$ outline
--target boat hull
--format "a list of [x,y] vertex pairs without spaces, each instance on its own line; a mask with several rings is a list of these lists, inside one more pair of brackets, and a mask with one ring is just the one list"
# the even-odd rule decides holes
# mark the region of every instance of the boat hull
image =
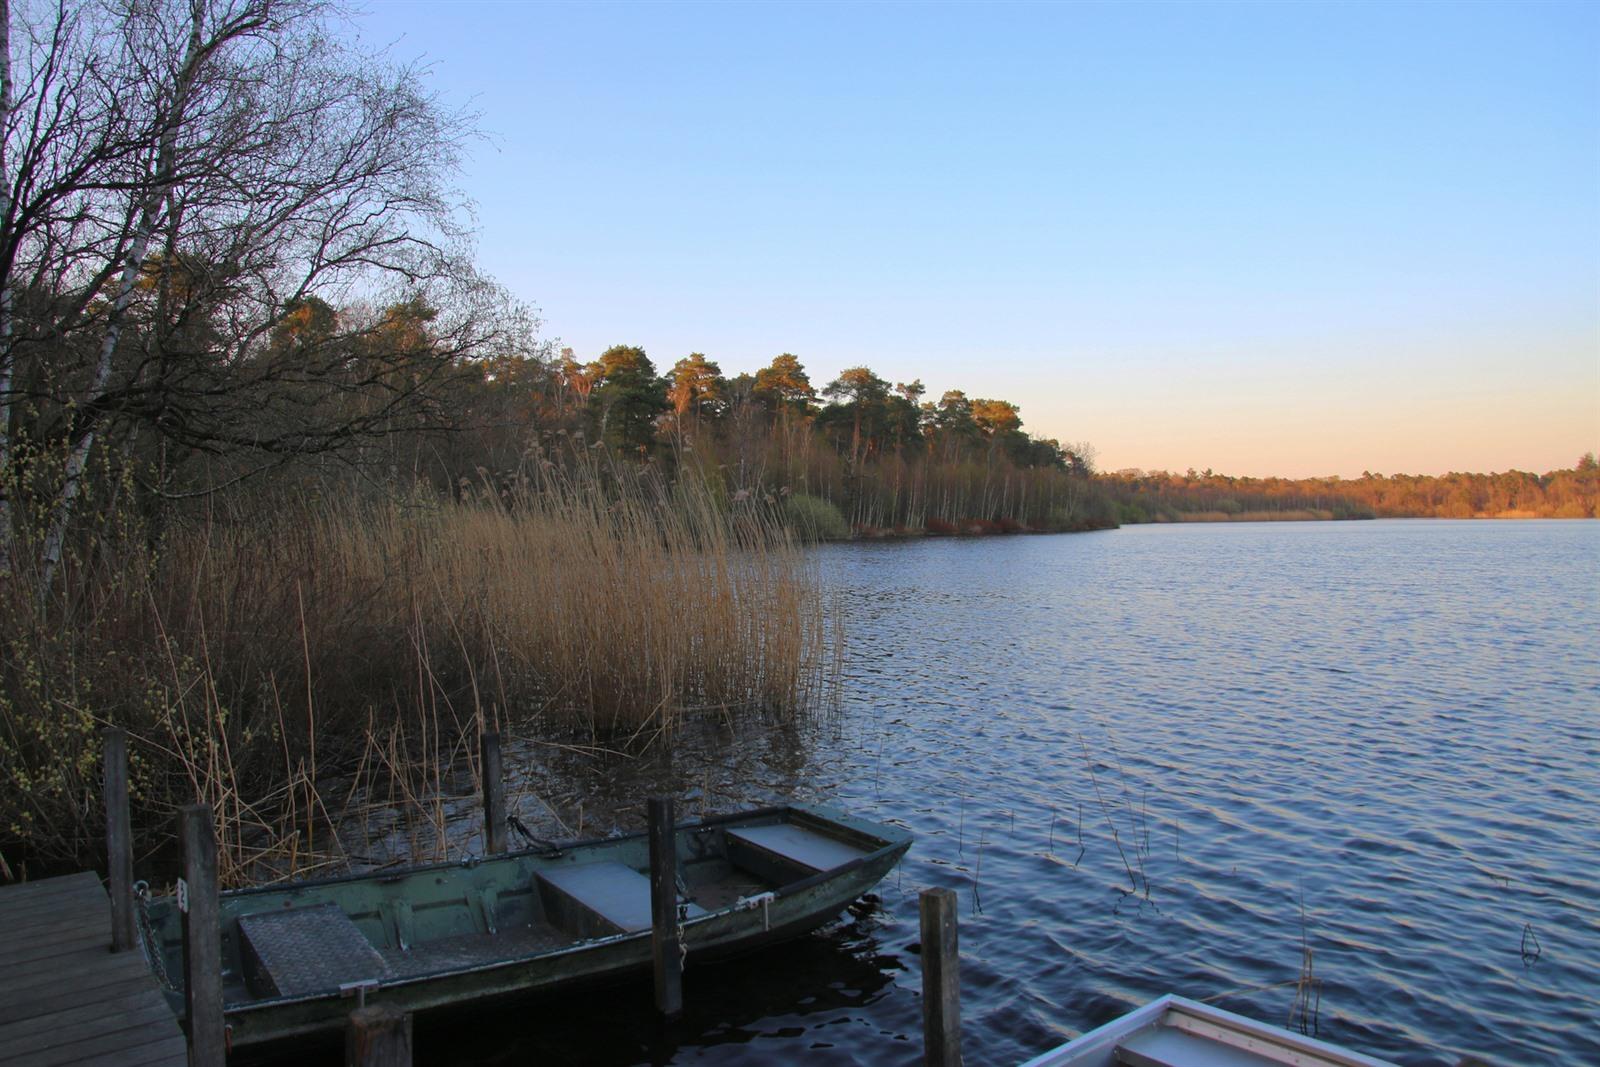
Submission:
[[[832,868],[808,872],[771,855],[743,859],[745,864],[764,873],[767,891],[731,900],[719,897],[717,907],[696,908],[680,925],[688,966],[737,955],[810,932],[827,922],[884,878],[911,845],[910,833],[822,808],[798,805],[680,825],[677,829],[680,859],[721,870],[736,832],[796,826],[805,834],[848,843],[853,857]],[[618,858],[637,871],[645,847],[644,834],[626,838],[565,845],[559,859],[530,850],[470,865],[438,865],[390,875],[349,878],[275,889],[242,891],[223,896],[225,973],[245,936],[240,920],[338,904],[340,921],[352,917],[389,960],[403,959],[427,944],[407,946],[407,923],[418,928],[440,899],[459,900],[462,915],[494,915],[496,885],[503,903],[511,887],[537,880],[538,874]],[[364,1001],[415,1013],[500,1002],[543,992],[618,982],[649,973],[652,963],[652,930],[644,928],[576,938],[571,943],[506,958],[476,960],[421,973],[391,973],[360,983]],[[298,995],[250,996],[236,974],[224,1009],[234,1047],[245,1047],[307,1038],[343,1027],[353,1006],[351,982],[343,992],[331,985]],[[181,958],[181,944],[171,943],[176,909],[151,908],[169,936],[164,950]],[[482,944],[492,943],[481,933],[464,937]],[[181,991],[168,993],[181,1006]],[[734,872],[749,879],[748,868]]]
[[[649,973],[652,961],[651,932],[645,931],[578,945],[559,952],[463,971],[386,983],[366,995],[367,1004],[389,1004],[407,1012],[427,1012],[459,1005],[503,1001],[544,991],[613,983]],[[769,907],[769,927],[764,929],[760,908],[709,916],[683,924],[688,964],[724,959],[809,933],[838,915],[849,903],[872,888],[893,867],[894,858],[864,866],[849,875],[789,896]],[[236,1044],[243,1045],[301,1037],[343,1026],[352,1005],[348,999],[323,996],[230,1009],[226,1014]]]

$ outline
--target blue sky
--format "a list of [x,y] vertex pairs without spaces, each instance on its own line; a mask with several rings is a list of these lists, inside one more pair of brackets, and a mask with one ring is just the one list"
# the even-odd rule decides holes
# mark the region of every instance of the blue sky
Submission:
[[701,350],[731,373],[758,368],[783,350],[797,353],[820,385],[845,367],[864,363],[886,378],[1016,401],[1031,431],[1097,446],[1100,465],[1293,475],[1554,468],[1600,445],[1600,4],[650,5],[374,2],[355,24],[364,41],[432,63],[431,83],[448,102],[477,109],[489,138],[471,152],[462,186],[476,202],[483,267],[544,314],[546,332],[588,359],[613,343],[643,344],[659,367]]

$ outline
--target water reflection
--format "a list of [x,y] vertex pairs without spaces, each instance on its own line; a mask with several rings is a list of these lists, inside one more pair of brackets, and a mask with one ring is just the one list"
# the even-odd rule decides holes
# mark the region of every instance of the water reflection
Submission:
[[[520,1011],[487,1011],[422,1030],[417,1054],[422,1062],[537,1063],[670,1063],[690,1051],[697,1055],[719,1052],[750,1064],[790,1064],[803,1049],[808,1062],[859,1063],[855,1031],[880,1027],[872,1007],[887,994],[906,965],[898,953],[881,943],[877,906],[858,903],[842,921],[820,934],[749,957],[689,970],[685,976],[684,1016],[664,1025],[653,1016],[653,993],[648,983],[537,998]],[[905,1045],[919,1030],[889,1036],[889,1040]]]

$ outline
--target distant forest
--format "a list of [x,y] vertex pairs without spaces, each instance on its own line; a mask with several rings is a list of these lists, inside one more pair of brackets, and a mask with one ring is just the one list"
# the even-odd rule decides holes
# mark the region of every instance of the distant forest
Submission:
[[1572,467],[1539,475],[1515,470],[1489,474],[1451,473],[1441,476],[1364,473],[1360,479],[1322,478],[1298,479],[1234,477],[1190,469],[1183,475],[1164,471],[1123,470],[1098,476],[1097,483],[1114,500],[1120,523],[1321,518],[1334,519],[1423,517],[1436,518],[1600,518],[1600,466],[1594,453],[1587,453]]
[[459,383],[448,406],[461,432],[431,439],[417,457],[417,466],[467,492],[487,476],[507,491],[531,461],[559,464],[576,444],[658,467],[672,476],[698,475],[732,502],[762,501],[778,509],[787,523],[805,535],[825,538],[912,532],[947,533],[1085,529],[1114,524],[1113,504],[1096,486],[1085,446],[1065,445],[1024,432],[1019,406],[1007,400],[970,397],[956,389],[929,400],[921,381],[892,384],[865,366],[846,369],[830,382],[814,384],[798,356],[783,352],[759,370],[728,375],[704,354],[690,353],[661,373],[640,346],[612,346],[593,361],[580,362],[569,349],[552,359],[519,358],[481,363],[471,380]]

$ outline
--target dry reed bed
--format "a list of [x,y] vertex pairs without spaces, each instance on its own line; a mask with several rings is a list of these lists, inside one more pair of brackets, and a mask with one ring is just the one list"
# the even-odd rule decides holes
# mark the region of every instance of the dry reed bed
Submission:
[[20,594],[24,582],[5,587],[0,704],[0,854],[49,862],[93,860],[98,837],[97,733],[104,725],[126,725],[134,736],[134,790],[146,849],[161,845],[172,807],[200,797],[215,806],[229,880],[297,873],[347,861],[328,830],[371,805],[402,810],[441,848],[446,773],[463,766],[475,777],[474,740],[482,723],[569,742],[628,749],[648,745],[693,712],[800,715],[820,702],[839,663],[815,567],[779,528],[757,515],[732,514],[704,488],[604,480],[591,471],[583,479],[548,479],[502,498],[453,504],[427,500],[293,502],[249,516],[225,515],[168,532],[152,550],[147,530],[101,542],[66,572],[63,595],[42,609]]

